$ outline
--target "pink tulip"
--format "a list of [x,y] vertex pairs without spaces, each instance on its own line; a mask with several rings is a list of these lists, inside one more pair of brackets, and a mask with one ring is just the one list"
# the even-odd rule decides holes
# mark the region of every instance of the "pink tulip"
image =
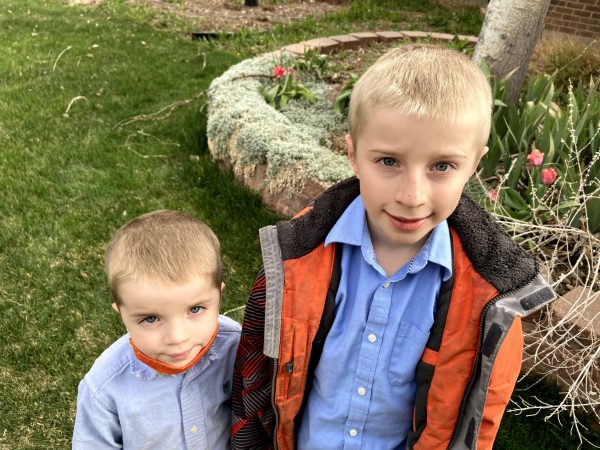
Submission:
[[493,202],[497,202],[499,198],[499,193],[497,189],[493,189],[487,192],[487,194],[489,199]]
[[286,74],[286,70],[284,67],[280,66],[276,66],[273,70],[273,76],[276,78],[280,78]]
[[548,186],[549,185],[553,184],[556,180],[558,175],[555,169],[551,167],[549,167],[541,170],[541,179],[543,184]]
[[527,155],[527,161],[529,165],[534,166],[541,166],[543,161],[544,155],[545,154],[541,152],[537,149],[533,149],[529,155]]

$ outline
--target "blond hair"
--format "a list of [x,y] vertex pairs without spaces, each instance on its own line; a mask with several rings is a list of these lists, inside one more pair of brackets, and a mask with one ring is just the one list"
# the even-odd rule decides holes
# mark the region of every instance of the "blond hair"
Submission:
[[208,275],[214,278],[215,286],[220,288],[222,279],[222,266],[219,241],[211,229],[201,221],[185,213],[177,211],[159,210],[139,216],[121,227],[111,239],[105,252],[105,270],[114,300],[119,304],[118,285],[127,280],[156,280],[160,282],[181,282],[188,281],[195,276]]
[[390,107],[401,113],[412,117],[436,120],[450,124],[462,122],[481,124],[482,146],[486,144],[489,134],[491,121],[492,97],[489,82],[478,66],[465,55],[449,48],[415,44],[394,48],[379,58],[361,77],[353,89],[349,107],[349,126],[354,145],[364,126],[371,111],[378,106]]

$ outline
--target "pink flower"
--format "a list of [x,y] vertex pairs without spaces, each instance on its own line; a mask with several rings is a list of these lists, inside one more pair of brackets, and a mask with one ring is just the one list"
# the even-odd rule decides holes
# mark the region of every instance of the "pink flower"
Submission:
[[487,194],[489,199],[493,202],[497,202],[499,198],[499,193],[497,189],[493,189],[487,192]]
[[275,78],[280,78],[286,74],[286,70],[284,67],[280,66],[276,66],[273,70],[273,74]]
[[292,67],[288,67],[287,72],[287,73],[291,74],[295,74],[296,72],[296,70]]
[[541,179],[543,184],[548,186],[549,185],[553,184],[556,180],[558,175],[555,169],[551,167],[550,167],[543,169],[541,172]]
[[527,162],[532,166],[541,166],[543,161],[544,155],[545,154],[541,152],[537,149],[533,149],[529,155],[527,155]]

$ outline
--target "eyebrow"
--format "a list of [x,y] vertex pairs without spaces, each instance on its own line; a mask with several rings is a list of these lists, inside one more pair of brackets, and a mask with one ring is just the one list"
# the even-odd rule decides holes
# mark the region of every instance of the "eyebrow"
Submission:
[[437,156],[437,158],[442,159],[452,159],[456,158],[463,159],[467,159],[468,157],[468,155],[463,153],[447,153],[449,154],[445,154]]
[[[387,150],[374,148],[366,150],[377,155],[387,156],[388,155],[393,156],[393,154],[397,156],[401,156],[405,154],[405,152],[397,149],[391,149]],[[440,155],[436,155],[435,159],[466,159],[470,156],[465,153],[460,153],[447,153]]]
[[[140,310],[142,311],[135,311],[131,313],[131,316],[136,318],[152,316],[156,316],[160,315],[159,313],[151,310],[146,311]],[[203,305],[211,302],[212,300],[211,299],[203,298],[203,299],[191,302],[188,303],[188,308],[190,308],[196,306]]]
[[157,313],[149,311],[147,312],[136,312],[131,314],[131,317],[136,318],[140,318],[152,316],[158,316],[158,313]]

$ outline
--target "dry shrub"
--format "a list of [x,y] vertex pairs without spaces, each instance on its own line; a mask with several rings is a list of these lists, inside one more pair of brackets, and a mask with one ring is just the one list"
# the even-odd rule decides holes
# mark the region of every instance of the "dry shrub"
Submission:
[[596,80],[600,75],[600,43],[594,41],[586,44],[574,38],[561,36],[561,37],[555,36],[541,39],[535,49],[528,69],[535,74],[553,74],[556,70],[555,84],[566,89],[569,79],[576,80],[580,79],[586,82],[592,77]]

